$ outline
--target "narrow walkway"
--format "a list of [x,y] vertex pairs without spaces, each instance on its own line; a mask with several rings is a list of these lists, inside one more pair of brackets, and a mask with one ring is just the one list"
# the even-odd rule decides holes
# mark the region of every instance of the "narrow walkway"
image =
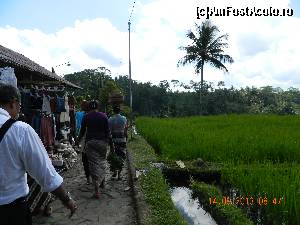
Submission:
[[51,205],[53,209],[53,213],[50,217],[38,216],[33,217],[33,225],[90,225],[135,225],[135,214],[131,192],[129,189],[128,176],[128,169],[126,163],[122,173],[122,180],[111,180],[111,174],[107,168],[106,183],[105,188],[101,190],[101,195],[99,199],[92,198],[93,190],[92,184],[87,186],[82,165],[80,158],[77,163],[68,171],[64,175],[64,180],[65,186],[77,203],[78,209],[71,219],[68,218],[69,212],[61,203],[59,200],[55,200]]

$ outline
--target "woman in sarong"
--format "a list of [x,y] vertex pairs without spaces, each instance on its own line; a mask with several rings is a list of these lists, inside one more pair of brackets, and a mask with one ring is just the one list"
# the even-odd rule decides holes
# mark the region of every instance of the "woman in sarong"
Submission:
[[77,144],[79,143],[86,131],[86,146],[85,150],[89,164],[89,168],[95,190],[94,197],[99,198],[100,195],[99,188],[100,183],[103,187],[105,180],[106,160],[107,148],[109,142],[112,151],[114,151],[113,143],[108,125],[108,120],[107,115],[103,113],[98,111],[99,107],[98,101],[92,100],[89,104],[90,112],[84,115],[82,122],[79,136],[77,140]]
[[119,181],[120,178],[121,180],[121,173],[124,162],[126,158],[126,149],[127,133],[128,125],[126,117],[121,115],[120,112],[120,105],[114,105],[113,107],[113,111],[114,115],[109,118],[109,127],[111,132],[114,145],[115,149],[115,153],[118,158],[116,163],[111,163],[111,169],[113,172],[113,177],[117,177]]

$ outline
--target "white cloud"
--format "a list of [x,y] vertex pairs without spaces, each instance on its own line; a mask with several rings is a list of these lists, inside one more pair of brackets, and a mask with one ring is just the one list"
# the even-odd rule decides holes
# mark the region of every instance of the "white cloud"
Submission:
[[[300,53],[300,46],[296,44],[300,37],[300,19],[295,17],[212,17],[212,22],[220,27],[220,34],[229,33],[229,47],[226,52],[234,58],[235,64],[228,65],[229,75],[205,65],[204,79],[215,83],[224,79],[227,86],[258,86],[271,85],[286,88],[291,86],[300,87],[300,70],[298,60]],[[185,55],[178,47],[187,45],[190,41],[185,37],[186,31],[194,28],[194,22],[201,23],[203,19],[197,20],[196,7],[214,6],[218,8],[224,8],[228,6],[235,8],[250,7],[254,6],[262,8],[288,8],[291,3],[287,0],[249,0],[243,1],[237,0],[217,1],[203,0],[199,1],[195,0],[183,1],[157,0],[144,5],[138,3],[132,17],[131,40],[132,74],[133,79],[146,82],[151,81],[156,83],[162,80],[178,79],[187,83],[192,79],[197,81],[201,78],[195,76],[193,66],[177,67],[178,60]],[[112,70],[112,74],[128,74],[128,32],[121,32],[107,19],[99,18],[92,20],[76,21],[72,27],[67,27],[51,34],[47,34],[37,30],[18,30],[12,27],[6,27],[0,28],[0,43],[25,55],[48,69],[55,65],[70,61],[72,67],[60,67],[55,70],[61,74],[78,71],[88,68],[95,68],[99,66],[105,66]]]
[[[121,41],[126,40],[125,34],[119,31],[106,19],[96,19],[94,20],[75,21],[74,27],[67,27],[53,34],[47,34],[37,30],[18,30],[12,27],[0,28],[0,43],[4,46],[21,53],[41,65],[50,70],[52,66],[59,65],[68,61],[72,62],[70,68],[61,66],[55,69],[57,73],[62,74],[82,70],[88,68],[95,68],[99,66],[105,66],[111,69],[111,65],[107,62],[115,61],[113,65],[119,64],[122,58],[127,57],[127,46]],[[98,58],[102,54],[104,58]],[[95,49],[94,54],[93,53],[93,49]]]
[[[250,85],[260,86],[269,85],[280,86],[284,88],[291,86],[300,87],[300,79],[294,74],[300,74],[300,69],[298,66],[297,57],[300,53],[299,46],[293,47],[299,37],[300,18],[292,17],[230,17],[211,17],[212,21],[220,27],[220,34],[229,33],[229,47],[226,51],[234,58],[235,63],[231,65],[227,65],[229,69],[229,75],[205,65],[204,79],[216,83],[220,80],[225,80],[226,85],[243,86]],[[253,7],[260,8],[276,8],[281,9],[289,7],[289,0],[250,1],[230,0],[217,2],[208,0],[176,2],[167,0],[163,1],[159,0],[142,7],[140,15],[141,19],[137,22],[135,32],[140,34],[136,44],[138,50],[134,51],[133,57],[136,56],[138,67],[134,73],[143,72],[143,80],[149,80],[158,81],[164,79],[170,79],[174,78],[183,80],[187,82],[191,79],[198,81],[200,78],[196,76],[190,68],[176,68],[177,61],[184,55],[184,52],[178,50],[178,46],[187,45],[188,39],[184,36],[187,30],[193,28],[195,22],[199,23],[204,20],[196,20],[196,10],[197,6],[205,8],[207,6],[219,8],[225,8],[230,5],[233,8]],[[150,68],[155,65],[155,70]],[[145,65],[147,69],[142,70]],[[137,76],[142,77],[138,73]]]

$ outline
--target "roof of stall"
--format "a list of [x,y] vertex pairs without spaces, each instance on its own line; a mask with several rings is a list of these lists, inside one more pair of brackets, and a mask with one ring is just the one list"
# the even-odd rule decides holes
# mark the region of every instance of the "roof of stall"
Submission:
[[25,56],[12,50],[0,45],[0,67],[9,66],[13,67],[19,83],[29,82],[32,81],[41,82],[66,85],[75,88],[83,89],[82,88],[68,81],[54,73],[48,70],[31,60]]

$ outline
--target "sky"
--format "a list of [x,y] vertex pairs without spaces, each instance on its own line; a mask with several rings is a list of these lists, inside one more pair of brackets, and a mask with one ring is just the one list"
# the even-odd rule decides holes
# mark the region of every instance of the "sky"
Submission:
[[[54,67],[57,74],[61,75],[104,66],[111,70],[112,76],[124,75],[128,74],[128,20],[131,14],[131,53],[132,79],[156,84],[163,80],[178,80],[187,84],[191,80],[200,82],[200,76],[195,73],[194,64],[177,67],[177,63],[186,53],[178,48],[192,43],[186,36],[187,30],[194,30],[195,23],[200,24],[204,21],[206,16],[197,17],[197,9],[218,8],[224,8],[229,10],[250,8],[263,9],[277,9],[281,12],[285,9],[293,10],[293,16],[241,16],[227,15],[210,17],[212,23],[218,26],[220,31],[219,35],[228,34],[228,48],[224,51],[234,59],[234,64],[225,64],[229,72],[225,73],[207,64],[204,67],[204,80],[216,84],[220,81],[224,81],[226,86],[233,86],[237,88],[249,86],[261,87],[269,85],[286,89],[290,87],[300,88],[300,26],[300,0],[294,0],[198,0],[187,0],[183,1],[165,0],[112,0],[108,1],[100,0],[0,0],[0,44],[26,56],[49,70]],[[56,66],[67,62],[71,62],[71,66]]]

